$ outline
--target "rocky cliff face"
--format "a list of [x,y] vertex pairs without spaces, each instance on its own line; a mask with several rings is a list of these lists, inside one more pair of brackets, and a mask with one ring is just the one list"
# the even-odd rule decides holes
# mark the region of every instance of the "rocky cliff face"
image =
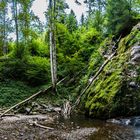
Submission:
[[140,114],[140,24],[137,24],[132,30],[130,34],[124,38],[121,39],[119,43],[117,51],[117,55],[106,65],[104,69],[101,73],[98,78],[92,85],[89,89],[87,93],[86,98],[85,107],[88,114],[93,117],[104,118],[106,118],[118,116],[127,116]]

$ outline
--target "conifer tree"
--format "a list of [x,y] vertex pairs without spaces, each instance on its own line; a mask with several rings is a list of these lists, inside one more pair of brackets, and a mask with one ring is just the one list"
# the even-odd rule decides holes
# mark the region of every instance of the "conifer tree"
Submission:
[[132,25],[133,26],[134,22],[133,24],[133,13],[131,11],[131,7],[130,3],[126,0],[108,0],[107,2],[106,11],[107,27],[107,33],[110,34],[118,35],[119,34],[124,34],[125,36],[125,33],[129,32],[129,27],[130,29]]
[[72,11],[71,9],[70,14],[67,15],[66,24],[68,29],[71,33],[77,29],[78,25],[77,21],[76,16],[73,10]]
[[9,24],[9,20],[7,16],[7,9],[8,1],[7,0],[3,1],[5,0],[1,0],[0,3],[0,41],[1,53],[6,54],[8,50],[7,46],[7,42],[8,30],[9,25],[7,24]]

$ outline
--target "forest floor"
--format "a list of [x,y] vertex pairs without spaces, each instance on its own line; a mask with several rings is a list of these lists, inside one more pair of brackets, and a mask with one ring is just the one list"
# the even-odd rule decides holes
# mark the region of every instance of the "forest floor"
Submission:
[[[81,128],[77,126],[75,128],[70,126],[68,127],[65,126],[62,122],[60,126],[60,122],[55,120],[58,118],[58,115],[53,113],[50,114],[44,115],[20,115],[9,117],[4,117],[0,122],[0,139],[5,140],[64,140],[68,139],[75,140],[87,139],[87,137],[97,131],[97,129],[93,127],[94,128]],[[73,125],[73,122],[71,122],[71,125]]]
[[[94,140],[134,140],[134,128],[130,126],[121,125],[112,123],[108,123],[104,121],[98,120],[89,119],[79,115],[72,115],[71,118],[66,118],[64,119],[63,117],[56,113],[48,113],[50,114],[40,115],[20,115],[8,117],[3,117],[3,118],[0,122],[0,139],[3,140]],[[138,136],[140,136],[137,130],[136,128],[136,132],[138,133]]]

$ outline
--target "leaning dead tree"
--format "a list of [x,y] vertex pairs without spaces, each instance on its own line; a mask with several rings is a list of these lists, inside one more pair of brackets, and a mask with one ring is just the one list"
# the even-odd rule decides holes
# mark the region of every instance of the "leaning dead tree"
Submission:
[[62,113],[62,115],[66,118],[68,118],[73,111],[75,110],[76,106],[78,106],[82,97],[87,91],[90,87],[97,79],[98,77],[104,69],[104,68],[112,59],[115,55],[117,51],[115,49],[114,53],[112,53],[108,59],[103,63],[97,72],[93,77],[91,81],[90,81],[86,87],[81,93],[78,97],[76,101],[73,106],[71,106],[70,101],[66,101],[63,106]]
[[118,42],[120,41],[122,35],[120,35],[120,36],[115,43],[114,46],[111,47],[115,49],[112,51],[114,51],[108,58],[101,66],[97,72],[93,77],[86,87],[81,93],[78,97],[74,105],[73,105],[71,110],[75,110],[73,109],[78,105],[79,105],[81,97],[85,94],[90,87],[97,79],[100,74],[104,69],[104,67],[111,61],[109,60],[113,60],[111,59],[116,55],[117,51]]
[[111,59],[115,56],[116,52],[115,50],[115,52],[111,54],[109,58],[104,62],[97,72],[93,77],[89,83],[86,87],[81,93],[78,97],[75,103],[72,108],[73,109],[78,105],[79,105],[81,97],[84,95],[82,94],[85,94],[90,87],[97,79],[100,74],[103,70],[106,65],[111,61],[109,60],[113,60]]

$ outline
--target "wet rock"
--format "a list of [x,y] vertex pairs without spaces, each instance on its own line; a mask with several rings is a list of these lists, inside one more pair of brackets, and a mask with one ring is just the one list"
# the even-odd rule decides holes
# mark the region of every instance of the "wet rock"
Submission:
[[129,83],[129,87],[134,88],[138,88],[138,85],[133,81]]
[[51,105],[42,104],[41,107],[42,105],[42,112],[44,110],[46,112],[55,112],[60,113],[61,112],[61,108],[59,107],[54,107]]
[[116,119],[110,119],[105,122],[111,123],[120,124],[121,124],[121,121]]
[[117,124],[125,125],[129,125],[131,122],[131,120],[129,119],[110,119],[108,120],[107,121],[107,122]]
[[131,52],[131,56],[134,56],[136,54],[140,54],[140,46],[134,46],[133,48],[132,46]]
[[32,102],[32,107],[38,109],[42,108],[41,107],[38,103],[34,102]]
[[25,110],[26,114],[30,114],[31,110],[31,108],[25,108]]
[[137,54],[130,60],[136,64],[140,64],[140,54]]
[[21,133],[18,135],[22,136],[25,134],[23,133]]
[[130,125],[137,126],[135,127],[140,127],[140,117],[134,117],[136,118],[131,118],[130,121]]
[[34,111],[33,110],[32,115],[37,115],[39,113]]
[[138,75],[136,71],[131,71],[130,73],[130,77],[136,78]]
[[136,64],[140,64],[140,45],[136,45],[138,46],[133,46],[131,50],[131,59],[132,63]]
[[136,127],[140,127],[140,117],[131,117],[133,118],[123,119],[111,119],[107,120],[107,122],[116,124],[127,125],[131,125]]

